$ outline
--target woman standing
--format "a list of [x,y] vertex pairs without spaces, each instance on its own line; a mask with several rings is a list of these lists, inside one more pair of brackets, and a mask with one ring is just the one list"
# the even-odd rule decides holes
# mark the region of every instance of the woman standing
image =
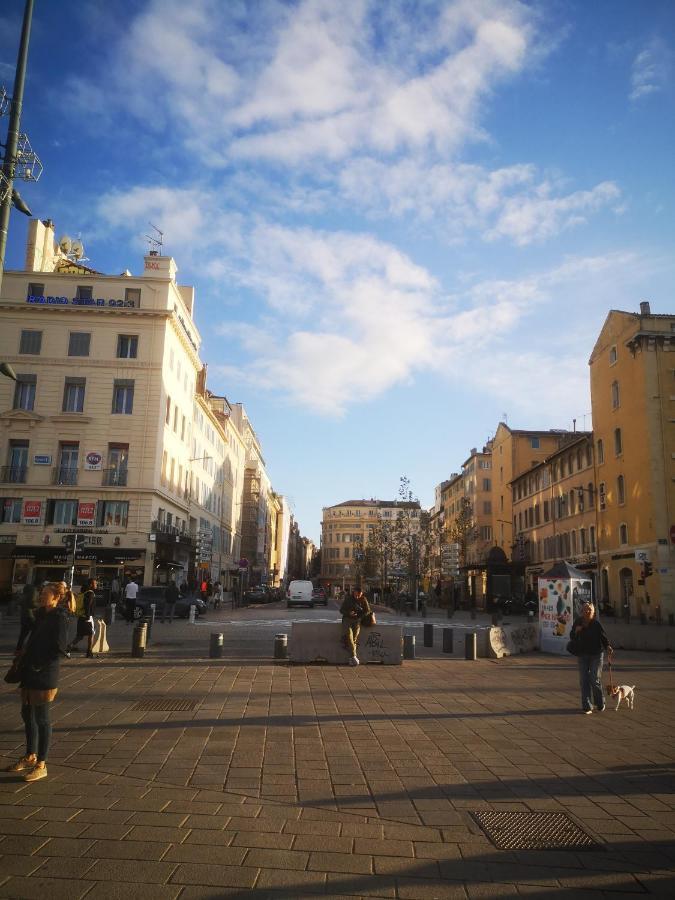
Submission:
[[25,728],[26,740],[26,755],[7,768],[7,772],[21,772],[28,769],[24,779],[27,783],[47,777],[46,763],[52,733],[50,706],[57,693],[61,655],[67,657],[68,629],[68,612],[74,611],[74,598],[71,591],[66,591],[59,604],[61,594],[58,586],[49,584],[42,589],[35,623],[22,658],[22,673],[20,685],[21,699],[21,713]]
[[609,644],[608,638],[602,626],[596,617],[595,607],[590,601],[582,605],[581,615],[573,624],[570,636],[578,661],[580,682],[582,711],[587,715],[592,713],[594,702],[597,711],[605,711],[605,703],[601,680],[603,661],[603,651],[607,650],[611,658],[613,650]]
[[77,618],[77,627],[75,640],[69,645],[68,650],[71,651],[76,648],[83,636],[87,638],[87,651],[86,656],[93,659],[94,623],[94,616],[96,598],[95,593],[97,587],[97,583],[95,579],[90,579],[87,583],[87,587],[82,596],[82,606]]

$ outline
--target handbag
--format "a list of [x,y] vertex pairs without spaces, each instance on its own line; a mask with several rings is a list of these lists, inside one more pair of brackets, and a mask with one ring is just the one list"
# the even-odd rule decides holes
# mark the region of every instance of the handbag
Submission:
[[566,646],[566,651],[572,655],[576,656],[580,655],[579,650],[578,642],[574,639],[570,639]]
[[362,627],[371,627],[376,624],[376,620],[375,613],[371,611],[371,612],[365,614],[361,620]]
[[11,684],[16,684],[21,682],[23,676],[24,664],[24,654],[20,653],[14,658],[9,668],[4,677],[4,682]]

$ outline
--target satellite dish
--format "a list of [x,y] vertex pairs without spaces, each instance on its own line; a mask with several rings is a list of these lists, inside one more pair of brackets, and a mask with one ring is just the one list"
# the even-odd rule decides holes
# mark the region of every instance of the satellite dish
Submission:
[[67,235],[63,235],[59,241],[59,247],[63,253],[67,254],[71,251],[72,245],[72,239]]
[[74,257],[79,260],[84,256],[84,248],[81,240],[77,239],[72,241],[71,248],[71,252]]

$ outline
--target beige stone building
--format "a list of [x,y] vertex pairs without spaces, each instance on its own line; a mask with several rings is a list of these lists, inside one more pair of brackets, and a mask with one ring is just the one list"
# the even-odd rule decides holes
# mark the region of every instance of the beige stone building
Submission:
[[[648,302],[643,302],[638,313],[613,310],[609,313],[590,357],[590,370],[598,500],[598,538],[601,573],[600,596],[613,605],[618,613],[664,620],[675,613],[675,315],[653,315]],[[645,580],[642,576],[646,560],[653,572]]]

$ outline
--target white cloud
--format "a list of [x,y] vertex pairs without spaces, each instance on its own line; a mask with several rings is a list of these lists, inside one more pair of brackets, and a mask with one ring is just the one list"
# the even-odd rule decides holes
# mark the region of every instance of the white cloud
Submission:
[[672,64],[672,53],[662,39],[655,37],[642,48],[633,61],[631,73],[631,89],[629,97],[633,101],[640,100],[649,95],[663,90],[669,78]]

